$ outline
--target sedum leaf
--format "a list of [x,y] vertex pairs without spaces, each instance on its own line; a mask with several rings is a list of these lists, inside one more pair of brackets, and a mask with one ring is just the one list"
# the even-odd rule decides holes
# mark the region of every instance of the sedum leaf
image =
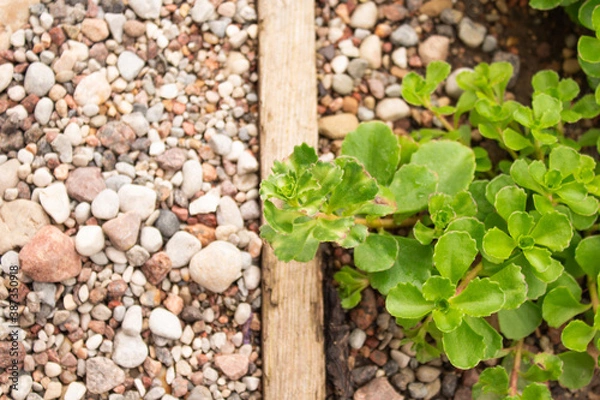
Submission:
[[454,220],[446,227],[446,232],[455,231],[460,231],[468,233],[476,242],[478,250],[482,248],[483,237],[485,233],[485,227],[483,223],[474,217],[462,217]]
[[410,164],[421,165],[425,166],[438,175],[439,180],[438,187],[438,191],[451,195],[453,195],[468,188],[473,179],[476,165],[474,152],[471,149],[457,142],[441,140],[423,144],[412,156]]
[[518,151],[532,146],[532,142],[520,133],[510,128],[506,128],[502,134],[506,147],[512,150]]
[[435,302],[439,300],[447,300],[455,294],[456,286],[447,278],[440,276],[432,276],[423,284],[422,291],[423,295],[426,300]]
[[468,315],[475,317],[481,317],[488,316],[500,310],[504,304],[505,296],[499,284],[487,278],[483,279],[475,278],[466,287],[462,292],[449,300],[451,306],[458,309]]
[[476,242],[468,233],[464,232],[451,231],[446,233],[439,238],[434,250],[433,260],[436,268],[442,276],[449,278],[452,283],[456,283],[468,269],[478,253]]
[[398,242],[392,236],[370,233],[364,242],[355,247],[354,252],[354,260],[357,267],[363,271],[368,272],[372,272],[385,271],[393,266],[398,254]]
[[494,226],[492,229],[488,230],[484,236],[482,248],[485,255],[489,257],[491,262],[498,261],[504,261],[511,255],[516,246],[516,242],[509,235]]
[[464,319],[462,324],[452,331],[443,335],[442,341],[444,349],[449,360],[455,367],[463,369],[470,369],[474,367],[485,357],[486,347],[483,336],[479,334],[469,326],[469,325]]
[[542,321],[542,313],[539,307],[534,303],[530,301],[526,301],[518,308],[510,310],[500,310],[498,313],[498,319],[500,330],[507,339],[518,340],[528,336],[535,331]]
[[432,311],[432,316],[436,326],[440,331],[444,333],[448,333],[453,331],[460,326],[463,320],[463,313],[458,310],[450,308],[445,310],[436,309]]
[[431,273],[433,261],[432,262],[433,250],[432,246],[420,244],[417,240],[398,236],[392,236],[397,241],[399,248],[399,252],[392,267],[384,271],[372,273],[369,276],[370,284],[381,293],[385,295],[400,282],[411,283],[419,287],[428,279]]
[[496,196],[494,205],[498,213],[506,220],[508,220],[511,214],[516,211],[525,211],[526,207],[527,195],[523,189],[516,186],[506,186],[499,190]]
[[573,297],[572,293],[565,287],[557,287],[549,292],[544,299],[542,307],[542,312],[543,318],[547,321],[549,326],[556,328],[577,315],[582,313],[589,309],[591,305],[586,305],[579,303],[579,301]]
[[503,337],[483,318],[478,318],[465,316],[464,320],[476,333],[483,337],[484,345],[485,345],[484,360],[498,357],[497,356],[499,351],[502,350]]
[[595,361],[589,354],[569,351],[558,355],[563,362],[563,370],[561,375],[559,378],[559,383],[563,386],[573,390],[579,389],[589,384],[592,379],[595,367]]
[[524,276],[521,271],[521,267],[514,264],[510,264],[490,277],[490,280],[499,284],[501,289],[505,296],[505,301],[502,309],[514,309],[520,306],[527,298],[527,284]]
[[394,195],[396,200],[397,206],[396,212],[402,213],[411,214],[426,208],[428,202],[429,196],[437,190],[438,183],[438,179],[437,175],[424,165],[405,164],[396,172],[390,185],[390,189]]
[[537,245],[544,246],[555,252],[559,252],[568,247],[573,235],[573,230],[568,217],[562,213],[556,212],[543,214],[531,232],[531,236]]
[[584,35],[580,37],[577,45],[579,57],[584,61],[590,63],[600,63],[600,40],[596,38]]
[[335,162],[343,171],[342,181],[333,189],[327,207],[327,213],[331,214],[339,212],[343,215],[352,215],[355,210],[365,203],[374,199],[379,190],[375,181],[367,175],[362,165],[357,162],[354,158],[346,156],[336,158]]
[[539,353],[534,356],[532,365],[524,372],[520,375],[525,379],[536,382],[545,382],[549,380],[554,380],[558,378],[562,372],[563,362],[558,356],[547,353]]
[[414,285],[410,283],[401,283],[389,291],[386,300],[386,308],[390,314],[397,318],[408,319],[414,319],[421,318],[430,313],[435,307],[434,303],[426,300],[420,290]]
[[600,273],[600,235],[594,235],[583,239],[577,246],[575,253],[575,259],[579,265],[585,272],[587,274],[591,276],[598,276]]
[[551,393],[549,389],[545,384],[535,382],[528,385],[522,392],[521,396],[521,400],[552,400]]
[[585,352],[589,343],[594,337],[596,333],[595,329],[584,322],[580,320],[572,320],[563,330],[561,336],[561,340],[565,347],[571,350],[579,352]]
[[481,374],[477,383],[473,387],[473,398],[479,398],[485,394],[507,395],[509,388],[509,377],[506,369],[502,366],[495,366],[497,367],[486,368]]
[[558,7],[561,3],[561,0],[530,0],[529,5],[533,8],[542,10],[546,10]]
[[400,161],[400,148],[397,137],[386,124],[377,121],[360,124],[357,129],[347,135],[342,144],[341,151],[341,155],[352,156],[359,160],[364,166],[367,172],[382,185],[388,185],[392,178]]

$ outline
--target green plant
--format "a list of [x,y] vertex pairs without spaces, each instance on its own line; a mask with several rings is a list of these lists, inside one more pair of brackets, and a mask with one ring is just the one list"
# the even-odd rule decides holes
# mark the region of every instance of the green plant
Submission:
[[[587,96],[575,101],[580,89],[572,79],[562,80],[553,72],[543,71],[533,77],[534,96],[530,107],[505,99],[505,89],[513,71],[508,63],[482,64],[458,76],[458,84],[464,91],[455,107],[437,107],[431,95],[451,71],[447,63],[435,62],[428,65],[425,78],[411,72],[403,79],[403,98],[413,105],[427,108],[437,116],[441,129],[417,129],[408,136],[397,136],[382,122],[364,123],[345,137],[340,156],[332,162],[320,162],[314,149],[305,144],[296,147],[288,160],[276,163],[269,178],[262,182],[261,191],[266,222],[260,233],[271,244],[280,260],[309,261],[322,241],[353,249],[354,266],[344,266],[335,274],[343,306],[350,309],[360,303],[361,291],[370,285],[386,297],[386,308],[405,329],[405,342],[412,343],[419,359],[424,362],[444,354],[457,368],[470,369],[485,360],[503,358],[501,365],[485,370],[474,390],[477,399],[536,399],[551,398],[545,381],[556,380],[570,389],[588,385],[597,362],[587,351],[590,342],[600,349],[600,316],[598,296],[600,247],[597,221],[600,191],[600,178],[595,159],[578,151],[583,143],[594,142],[594,132],[586,134],[581,144],[565,137],[565,125],[600,113],[597,104]],[[566,324],[561,340],[568,351],[559,354],[535,353],[523,343],[525,338],[541,326],[560,327]],[[484,148],[470,148],[473,128],[505,150],[507,158],[493,166]],[[445,118],[453,114],[452,123]]]

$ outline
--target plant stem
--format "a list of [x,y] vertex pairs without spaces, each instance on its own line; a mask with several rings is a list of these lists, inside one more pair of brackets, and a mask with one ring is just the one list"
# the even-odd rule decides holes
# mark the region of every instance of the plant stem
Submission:
[[413,227],[420,218],[416,216],[412,216],[398,223],[392,218],[381,218],[373,220],[368,220],[365,218],[355,218],[355,223],[367,226],[367,227],[377,229],[381,228],[386,229],[390,229],[402,227]]
[[447,131],[450,132],[454,130],[455,130],[454,126],[451,124],[449,122],[444,116],[432,110],[434,113],[434,114],[438,119]]
[[470,282],[471,281],[477,276],[482,269],[483,267],[482,262],[480,262],[472,269],[469,272],[463,279],[459,285],[456,290],[457,295],[463,291]]
[[590,275],[588,275],[587,278],[587,283],[590,297],[594,313],[596,313],[600,304],[598,293],[598,289],[596,281],[596,279]]
[[523,344],[523,338],[517,342],[516,348],[515,359],[514,358],[513,368],[511,372],[510,380],[510,384],[509,395],[513,396],[517,395],[518,371],[519,372],[521,364],[521,360]]

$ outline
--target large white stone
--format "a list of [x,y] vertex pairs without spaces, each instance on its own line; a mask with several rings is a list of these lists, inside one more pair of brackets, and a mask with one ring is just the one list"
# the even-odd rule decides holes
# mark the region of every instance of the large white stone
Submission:
[[163,308],[156,308],[151,313],[149,319],[149,329],[154,334],[168,339],[172,339],[176,340],[180,338],[182,334],[182,328],[178,317],[169,311]]
[[97,225],[89,225],[87,226],[81,226],[75,238],[75,245],[78,253],[84,256],[91,256],[98,253],[103,250],[105,241],[103,232],[101,227]]
[[200,285],[213,292],[217,293],[221,293],[240,277],[242,265],[242,259],[240,250],[235,246],[229,242],[217,240],[211,243],[195,255],[190,262],[190,275],[192,279]]

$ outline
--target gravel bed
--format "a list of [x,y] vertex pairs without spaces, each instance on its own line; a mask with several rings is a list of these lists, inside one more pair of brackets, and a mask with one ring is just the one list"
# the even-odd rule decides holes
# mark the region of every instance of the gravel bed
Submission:
[[[260,322],[260,253],[258,193],[256,59],[257,17],[253,0],[222,1],[196,0],[26,0],[0,3],[0,76],[0,249],[3,273],[0,279],[0,400],[67,399],[154,400],[261,399]],[[10,363],[18,364],[18,383],[11,382]],[[17,357],[10,352],[12,340],[19,344]]]

